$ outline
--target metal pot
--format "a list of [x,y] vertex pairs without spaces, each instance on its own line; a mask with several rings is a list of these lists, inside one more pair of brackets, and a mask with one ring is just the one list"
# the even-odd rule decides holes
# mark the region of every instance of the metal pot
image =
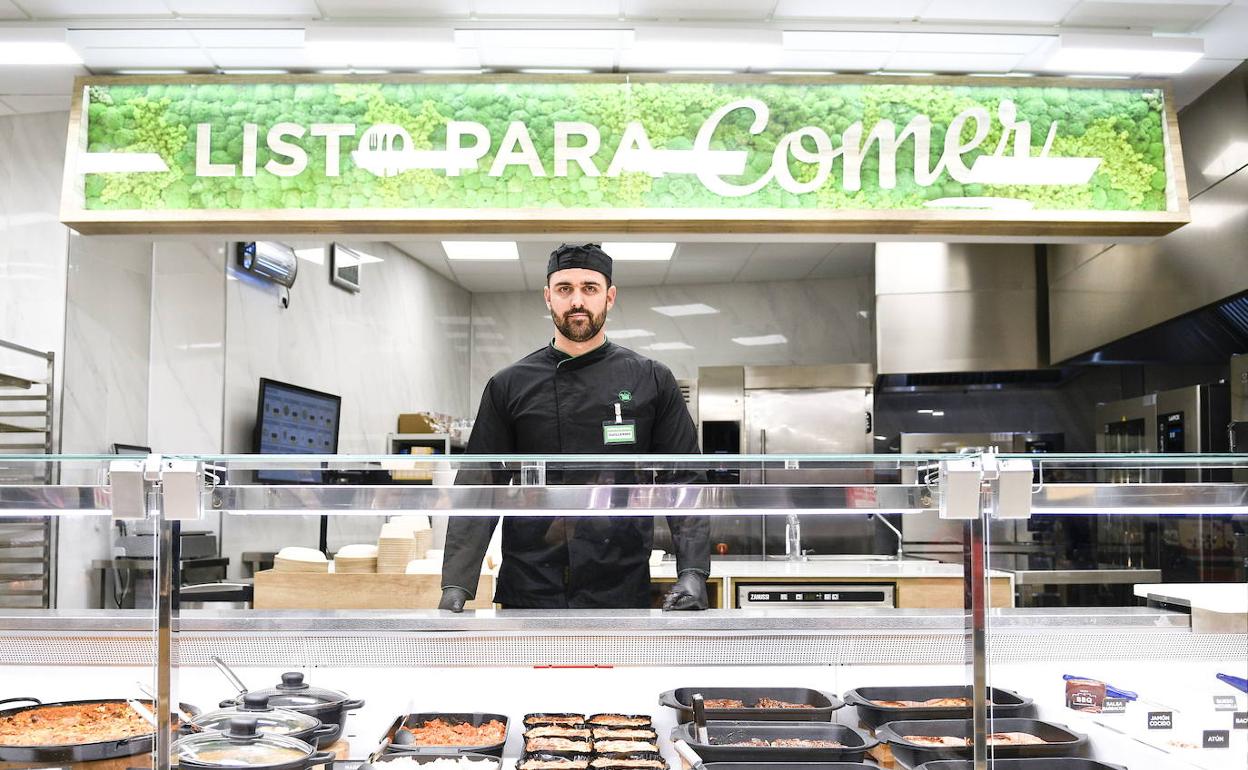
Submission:
[[239,696],[221,702],[221,708],[243,705],[245,696],[252,694],[265,696],[272,707],[290,710],[315,717],[326,725],[334,725],[338,728],[333,732],[316,736],[317,748],[323,748],[337,741],[342,733],[347,713],[363,707],[365,701],[352,699],[346,694],[340,691],[310,686],[304,682],[303,674],[298,672],[288,672],[281,675],[281,683],[271,688],[249,691],[232,671],[220,659],[213,657],[212,661],[235,685],[240,691]]
[[330,752],[318,752],[308,743],[283,735],[261,732],[257,728],[257,719],[253,716],[237,716],[231,719],[225,732],[202,732],[181,738],[172,745],[171,754],[181,770],[220,770],[224,768],[248,768],[252,770],[304,770],[315,765],[326,765],[333,762],[335,756]]
[[232,719],[242,716],[254,717],[257,722],[257,729],[261,732],[283,735],[314,744],[321,738],[329,736],[340,730],[338,725],[324,724],[316,717],[288,709],[272,707],[269,698],[261,693],[248,693],[243,696],[243,706],[232,705],[200,715],[190,722],[188,732],[226,732]]
[[[41,763],[75,763],[120,758],[151,752],[154,746],[154,731],[121,739],[72,744],[33,746],[0,746],[0,762]],[[70,706],[86,706],[94,704],[127,703],[126,699],[98,699],[45,703],[36,698],[20,697],[0,700],[0,704],[27,702],[31,705],[0,709],[0,718],[34,710]],[[199,710],[186,704],[180,704],[181,710],[193,716],[199,714]],[[150,706],[150,701],[143,704]]]

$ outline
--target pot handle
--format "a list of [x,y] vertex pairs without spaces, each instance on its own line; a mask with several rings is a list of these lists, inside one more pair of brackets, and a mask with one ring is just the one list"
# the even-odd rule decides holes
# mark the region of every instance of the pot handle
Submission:
[[210,660],[215,667],[221,672],[238,691],[240,694],[247,693],[247,688],[239,678],[222,659],[216,656],[211,656]]
[[363,707],[365,704],[365,700],[348,700],[343,702],[341,709],[341,711],[346,712],[357,710]]
[[17,702],[29,702],[39,706],[43,703],[40,699],[32,697],[15,697],[13,698],[0,699],[0,704],[14,703]]
[[327,736],[333,733],[341,727],[340,725],[332,724],[323,724],[314,729],[310,737],[317,739]]
[[319,751],[311,754],[307,759],[306,766],[321,765],[330,765],[336,758],[335,753],[326,751]]
[[675,690],[669,690],[661,694],[659,700],[659,705],[682,711],[686,711],[690,708],[679,703],[675,697]]

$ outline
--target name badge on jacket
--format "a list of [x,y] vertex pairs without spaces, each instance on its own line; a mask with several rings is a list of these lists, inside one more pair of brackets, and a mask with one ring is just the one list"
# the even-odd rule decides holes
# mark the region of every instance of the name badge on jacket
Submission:
[[635,422],[630,420],[620,422],[610,421],[603,421],[603,445],[627,445],[636,443],[636,429]]

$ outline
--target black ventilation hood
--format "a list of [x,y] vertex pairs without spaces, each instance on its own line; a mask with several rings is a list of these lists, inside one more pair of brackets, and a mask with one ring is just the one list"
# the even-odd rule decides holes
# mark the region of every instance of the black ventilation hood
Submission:
[[1064,364],[1093,365],[1160,364],[1226,364],[1232,355],[1248,352],[1248,294],[1242,294],[1126,337],[1069,360]]

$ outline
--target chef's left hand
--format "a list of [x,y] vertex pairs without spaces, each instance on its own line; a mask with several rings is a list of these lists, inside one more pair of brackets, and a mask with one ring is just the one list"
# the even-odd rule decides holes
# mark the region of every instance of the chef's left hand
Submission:
[[676,582],[665,596],[662,609],[666,611],[704,610],[708,608],[708,600],[705,576],[695,570],[685,570],[680,573]]

